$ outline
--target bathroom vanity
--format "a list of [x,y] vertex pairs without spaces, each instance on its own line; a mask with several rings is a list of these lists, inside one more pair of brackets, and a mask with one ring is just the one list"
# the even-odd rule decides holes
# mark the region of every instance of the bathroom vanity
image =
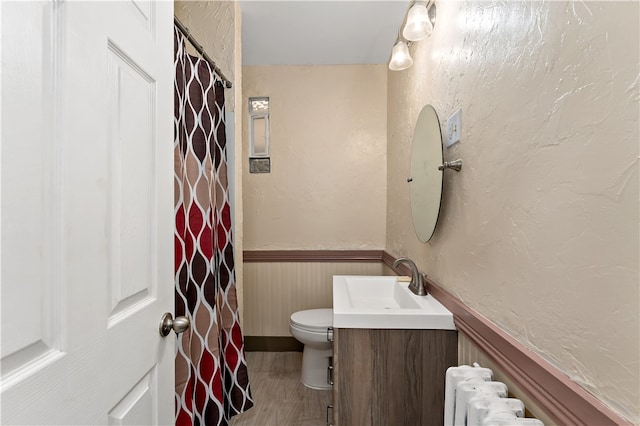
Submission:
[[336,426],[397,425],[432,425],[443,424],[445,379],[446,369],[457,364],[457,333],[454,326],[452,314],[431,296],[415,296],[407,290],[408,283],[397,282],[397,277],[334,276],[334,289],[333,364],[332,368],[333,396],[332,424]]
[[335,426],[396,425],[430,425],[443,424],[445,377],[446,369],[457,364],[457,331],[447,330],[352,329],[351,329],[334,329],[333,381],[333,418]]

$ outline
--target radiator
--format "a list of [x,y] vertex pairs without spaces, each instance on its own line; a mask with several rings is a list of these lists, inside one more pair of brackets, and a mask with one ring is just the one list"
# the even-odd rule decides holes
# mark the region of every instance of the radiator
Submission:
[[448,368],[446,374],[444,426],[545,426],[540,420],[524,417],[525,409],[524,404],[518,399],[508,398],[508,389],[504,383],[492,381],[494,375],[490,369],[480,367],[476,362],[472,366],[464,365]]

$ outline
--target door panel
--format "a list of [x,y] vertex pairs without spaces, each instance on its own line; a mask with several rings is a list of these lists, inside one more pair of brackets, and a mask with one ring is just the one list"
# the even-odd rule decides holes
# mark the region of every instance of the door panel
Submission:
[[8,424],[173,424],[173,382],[174,334],[163,340],[158,333],[158,322],[165,311],[173,312],[173,202],[172,198],[173,130],[173,61],[172,2],[98,2],[1,2],[2,38],[2,230],[2,384],[2,421]]
[[109,411],[109,425],[116,425],[120,426],[129,425],[152,425],[157,424],[157,419],[156,414],[158,401],[157,382],[157,370],[155,369],[144,375],[142,379],[136,383],[132,389]]
[[108,58],[108,76],[107,91],[110,98],[108,116],[110,160],[110,184],[108,189],[111,217],[110,242],[110,276],[111,310],[109,320],[110,324],[127,317],[154,300],[156,289],[155,265],[151,263],[156,257],[154,236],[156,227],[154,211],[156,189],[154,178],[155,168],[154,131],[156,124],[155,107],[155,81],[124,52],[110,43],[107,50]]
[[[54,54],[53,46],[46,41],[55,36],[51,11],[40,4],[30,3],[6,3],[2,5],[2,159],[2,346],[2,377],[5,384],[17,380],[28,371],[45,366],[61,356],[61,319],[62,299],[59,294],[62,287],[60,264],[60,246],[62,205],[56,186],[56,181],[62,171],[60,161],[55,161],[55,154],[59,149],[59,144],[47,136],[52,133],[54,101],[52,94],[54,79],[52,58]],[[24,23],[10,17],[21,12],[30,18]],[[5,43],[10,39],[20,40],[20,43]],[[40,110],[34,111],[34,106],[41,106]],[[10,140],[16,143],[4,143]]]

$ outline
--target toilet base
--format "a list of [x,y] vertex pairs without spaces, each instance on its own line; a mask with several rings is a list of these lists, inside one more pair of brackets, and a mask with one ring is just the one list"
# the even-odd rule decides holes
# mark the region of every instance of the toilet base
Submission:
[[331,347],[327,349],[318,349],[305,345],[303,352],[301,380],[306,387],[317,390],[328,390],[333,387],[328,383],[328,373],[329,361],[333,354],[333,351]]

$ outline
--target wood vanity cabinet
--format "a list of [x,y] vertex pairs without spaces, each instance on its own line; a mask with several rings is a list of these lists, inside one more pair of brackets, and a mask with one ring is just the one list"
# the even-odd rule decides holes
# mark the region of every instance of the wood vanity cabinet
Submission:
[[447,367],[457,365],[457,332],[452,330],[340,329],[333,330],[333,426],[426,425],[443,425],[445,377]]

